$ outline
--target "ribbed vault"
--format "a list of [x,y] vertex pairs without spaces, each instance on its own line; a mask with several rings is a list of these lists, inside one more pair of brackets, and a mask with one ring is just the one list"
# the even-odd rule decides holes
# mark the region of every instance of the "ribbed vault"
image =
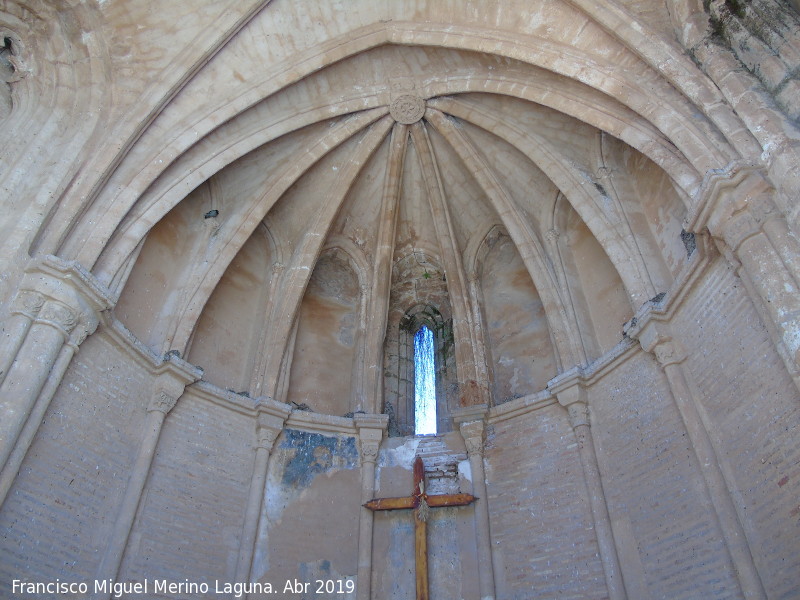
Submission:
[[[389,339],[399,317],[413,305],[429,304],[451,321],[453,370],[449,403],[500,402],[539,390],[560,370],[592,360],[621,340],[621,326],[635,308],[667,288],[686,257],[679,236],[687,198],[697,184],[696,172],[683,152],[642,116],[586,84],[509,57],[430,46],[382,45],[352,54],[284,87],[229,119],[174,157],[132,203],[125,200],[131,188],[119,189],[116,203],[104,207],[99,229],[117,222],[93,271],[119,294],[116,315],[157,352],[177,350],[205,368],[212,383],[251,395],[266,395],[335,414],[381,410],[382,389],[400,375]],[[513,289],[514,302],[495,297],[492,281],[501,289]],[[97,231],[83,242],[82,257],[104,236]],[[328,392],[311,392],[337,380]]]

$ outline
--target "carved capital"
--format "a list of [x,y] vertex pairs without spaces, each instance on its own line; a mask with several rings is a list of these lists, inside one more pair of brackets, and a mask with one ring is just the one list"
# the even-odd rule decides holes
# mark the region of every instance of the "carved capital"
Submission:
[[376,414],[358,413],[354,415],[353,420],[359,436],[360,450],[362,462],[373,463],[377,460],[380,444],[385,434],[388,424],[388,415],[382,414]]
[[683,361],[687,357],[683,351],[675,341],[671,339],[665,339],[658,342],[653,350],[657,360],[661,365],[665,367],[672,364],[677,364]]
[[170,394],[163,390],[159,390],[152,398],[147,408],[147,412],[160,412],[167,415],[177,403],[178,398]]
[[68,343],[77,349],[85,340],[91,332],[89,326],[83,320],[77,324],[71,335]]
[[278,436],[280,435],[281,431],[272,427],[264,426],[258,426],[256,431],[257,441],[256,448],[263,448],[269,451],[271,451]]
[[44,304],[37,317],[36,322],[47,324],[59,329],[66,337],[73,331],[82,315],[74,311],[64,304],[51,300],[47,300]]
[[291,412],[291,408],[284,403],[276,401],[268,397],[262,397],[257,399],[256,404],[256,436],[257,448],[263,448],[271,452],[275,441],[282,431],[284,424]]
[[653,353],[660,364],[664,367],[682,362],[687,357],[686,353],[677,341],[672,338],[667,324],[651,317],[629,330],[629,334],[633,339],[638,339],[643,349],[647,352]]
[[575,367],[557,376],[548,383],[548,388],[556,397],[559,403],[567,409],[570,424],[574,430],[583,425],[590,426],[589,414],[588,397],[583,371],[580,367]]
[[45,302],[45,297],[41,294],[37,292],[29,290],[21,290],[16,297],[13,302],[11,309],[12,314],[20,314],[32,320],[35,319]]
[[469,456],[483,456],[484,452],[484,439],[481,437],[464,437],[465,445]]
[[[98,327],[101,313],[113,306],[110,294],[96,279],[77,262],[64,260],[54,256],[43,256],[32,259],[20,284],[21,290],[12,307],[12,312],[24,315],[38,322],[57,328],[71,344],[78,345]],[[70,336],[73,331],[77,332]]]
[[380,441],[360,439],[360,453],[362,462],[375,463],[379,452]]
[[463,422],[459,423],[459,429],[464,441],[469,456],[483,456],[485,444],[485,424],[482,419]]
[[584,402],[576,402],[567,406],[568,413],[571,426],[575,429],[580,426],[590,426],[589,409],[588,405]]
[[545,236],[547,240],[551,243],[557,243],[559,239],[560,235],[559,230],[555,228],[551,228],[546,232]]

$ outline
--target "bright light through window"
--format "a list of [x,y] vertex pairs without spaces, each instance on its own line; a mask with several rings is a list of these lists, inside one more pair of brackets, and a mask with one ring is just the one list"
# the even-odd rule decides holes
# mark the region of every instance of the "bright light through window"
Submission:
[[433,333],[429,328],[423,325],[417,332],[414,337],[415,411],[415,433],[419,435],[436,434],[436,408],[435,383]]

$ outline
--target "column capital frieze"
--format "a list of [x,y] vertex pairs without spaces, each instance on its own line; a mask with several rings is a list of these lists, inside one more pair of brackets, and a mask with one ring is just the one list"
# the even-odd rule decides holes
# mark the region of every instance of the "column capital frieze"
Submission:
[[11,314],[19,314],[24,316],[31,320],[35,319],[44,304],[46,297],[42,294],[36,291],[22,289],[17,295],[12,302],[11,309]]
[[67,340],[80,321],[86,323],[86,315],[61,302],[50,299],[46,299],[34,322],[47,324],[60,330]]

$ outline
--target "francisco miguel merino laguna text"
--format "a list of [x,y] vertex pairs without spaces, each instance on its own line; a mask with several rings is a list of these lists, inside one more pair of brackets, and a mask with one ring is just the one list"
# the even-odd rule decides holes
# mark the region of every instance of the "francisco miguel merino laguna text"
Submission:
[[[284,593],[353,593],[356,584],[352,579],[330,580],[315,580],[313,588],[311,582],[302,582],[296,579],[289,579],[281,588],[269,583],[252,582],[248,583],[214,581],[213,593],[242,598],[247,594],[271,594],[280,591]],[[175,582],[162,579],[146,580],[139,582],[117,582],[112,579],[93,580],[93,593],[109,594],[114,598],[121,598],[125,595],[133,595],[153,593],[186,594],[208,594],[211,590],[210,584],[203,582],[191,582],[187,579],[182,582]],[[87,594],[90,586],[85,582],[66,582],[59,579],[49,582],[31,582],[14,579],[12,583],[12,594]]]

